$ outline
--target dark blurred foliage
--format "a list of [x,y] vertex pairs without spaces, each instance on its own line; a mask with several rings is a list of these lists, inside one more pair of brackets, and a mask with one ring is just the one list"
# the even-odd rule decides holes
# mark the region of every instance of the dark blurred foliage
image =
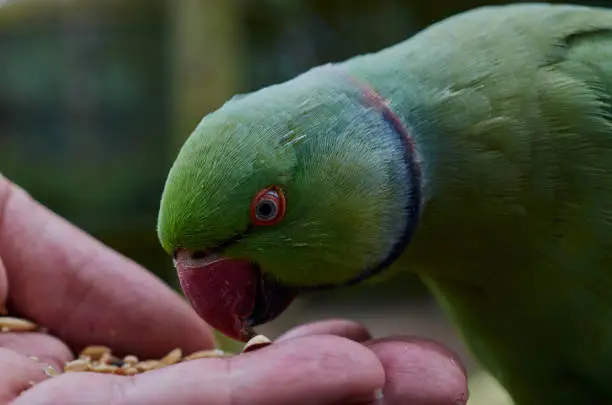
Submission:
[[[290,78],[314,66],[386,47],[406,38],[435,21],[475,6],[508,2],[465,0],[216,0],[30,1],[22,0],[0,8],[0,170],[49,207],[175,284],[170,262],[156,240],[155,227],[158,203],[167,171],[181,143],[202,116],[236,93],[243,93]],[[398,282],[378,288],[387,294]],[[587,3],[606,5],[604,1]]]

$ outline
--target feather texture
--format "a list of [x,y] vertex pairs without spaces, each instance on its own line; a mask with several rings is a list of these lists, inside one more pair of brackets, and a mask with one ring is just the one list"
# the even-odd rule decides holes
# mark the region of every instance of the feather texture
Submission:
[[[186,143],[171,170],[162,199],[158,229],[163,246],[170,252],[179,247],[194,250],[210,248],[237,235],[249,226],[249,205],[254,194],[270,184],[282,184],[287,194],[287,217],[277,226],[252,231],[228,247],[222,254],[256,261],[264,272],[287,284],[301,286],[343,282],[385,258],[407,224],[405,205],[413,187],[422,187],[425,197],[424,210],[411,244],[388,271],[408,270],[419,273],[454,319],[473,353],[508,389],[517,405],[557,405],[612,404],[612,370],[612,241],[612,10],[538,3],[481,8],[441,21],[406,41],[379,52],[311,70],[290,81],[233,99],[203,120]],[[423,184],[410,184],[402,156],[407,152],[378,112],[359,101],[362,95],[348,76],[361,80],[383,97],[415,141],[424,176]]]

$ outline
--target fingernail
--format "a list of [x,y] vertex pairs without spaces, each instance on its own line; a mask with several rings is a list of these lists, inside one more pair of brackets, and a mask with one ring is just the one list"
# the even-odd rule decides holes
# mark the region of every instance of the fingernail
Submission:
[[382,404],[383,402],[384,396],[383,389],[381,388],[376,390],[375,390],[373,394],[373,403],[376,404]]
[[363,404],[371,405],[374,404],[381,404],[384,396],[382,387],[373,391],[371,395],[363,396],[364,397],[355,398],[350,401],[350,404],[356,405]]
[[468,401],[467,397],[465,395],[464,397],[460,399],[455,402],[455,405],[466,405]]
[[35,362],[42,367],[43,371],[47,377],[55,377],[61,374],[49,363],[42,362],[35,356],[29,356],[29,359]]
[[379,401],[383,399],[384,395],[383,393],[383,389],[381,388],[377,389],[376,389],[373,394],[373,397],[375,401]]
[[39,363],[42,367],[43,365],[43,370],[48,377],[55,377],[60,375],[60,374],[52,365],[44,363]]

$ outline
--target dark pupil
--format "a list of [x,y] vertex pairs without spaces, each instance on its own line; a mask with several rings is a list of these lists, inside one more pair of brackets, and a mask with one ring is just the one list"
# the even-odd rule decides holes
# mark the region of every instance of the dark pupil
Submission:
[[274,215],[276,211],[276,208],[273,202],[269,200],[264,200],[259,203],[257,207],[257,216],[261,219],[268,219]]

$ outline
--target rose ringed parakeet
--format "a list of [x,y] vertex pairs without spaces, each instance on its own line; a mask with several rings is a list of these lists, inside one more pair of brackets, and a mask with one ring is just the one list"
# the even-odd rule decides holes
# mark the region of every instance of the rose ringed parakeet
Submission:
[[279,316],[297,295],[310,290],[339,288],[402,269],[420,275],[457,325],[474,356],[507,388],[517,405],[612,405],[612,10],[568,5],[523,4],[480,8],[443,20],[401,43],[381,51],[313,69],[290,80],[231,100],[204,118],[185,143],[169,173],[161,201],[157,231],[162,245],[174,258],[182,288],[195,309],[209,324],[231,337],[245,340],[251,328]]

